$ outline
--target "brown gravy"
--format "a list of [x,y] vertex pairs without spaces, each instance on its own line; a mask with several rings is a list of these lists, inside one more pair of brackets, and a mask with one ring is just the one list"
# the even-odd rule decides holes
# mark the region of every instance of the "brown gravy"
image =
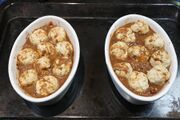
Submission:
[[[126,60],[122,60],[118,59],[117,58],[113,56],[109,53],[110,57],[111,64],[114,65],[115,63],[126,62],[130,63],[133,69],[133,70],[145,73],[146,74],[148,70],[150,70],[152,68],[151,64],[147,61],[143,61],[139,62],[135,61],[132,57],[128,57]],[[164,85],[157,85],[151,84],[149,81],[149,87],[145,92],[141,93],[142,92],[137,92],[130,87],[128,83],[128,80],[127,79],[122,77],[118,77],[119,79],[123,84],[125,86],[130,90],[135,93],[142,96],[151,96],[157,93],[161,90]],[[145,34],[141,34],[135,33],[136,39],[136,41],[132,43],[128,43],[129,47],[132,46],[137,45],[141,45],[145,46],[144,39],[149,36],[153,34],[154,33],[156,33],[150,28],[149,32]],[[117,42],[118,41],[119,41],[116,37],[114,32],[111,38],[110,45],[109,47],[113,44]],[[128,28],[133,24],[135,23],[130,23],[128,24],[127,24],[123,26],[118,28],[118,29],[121,28]],[[154,52],[156,51],[153,50],[149,50],[148,48],[148,50],[150,54],[150,55]],[[163,47],[162,49],[164,49]]]
[[[52,73],[52,65],[55,61],[55,59],[59,58],[60,60],[60,62],[64,62],[64,63],[68,61],[64,61],[60,55],[60,54],[55,51],[55,54],[51,55],[49,55],[50,63],[51,61],[50,65],[51,64],[50,68],[46,69],[41,69],[34,63],[29,65],[25,65],[21,64],[18,60],[17,63],[17,68],[19,71],[19,73],[21,73],[26,70],[31,69],[35,69],[37,71],[38,75],[38,79],[39,79],[46,75],[52,75],[56,77],[58,79],[59,87],[60,88],[66,80],[69,75],[69,73],[66,75],[62,77],[57,76]],[[35,88],[35,83],[31,84],[33,85],[23,86],[20,85],[21,87],[25,92],[26,93],[31,96],[37,98],[46,97],[41,95],[40,95],[36,93]],[[28,36],[27,36],[25,44],[24,44],[22,49],[27,48],[31,48],[36,51],[38,51],[36,45],[31,44],[30,40],[29,40]],[[50,23],[42,27],[39,27],[44,30],[48,33],[49,32],[51,28],[56,27],[56,25],[53,25],[50,21]],[[72,62],[73,65],[73,61],[74,51],[73,51],[69,58]],[[54,45],[56,44],[49,38],[49,39],[48,43],[49,42]],[[68,36],[66,36],[66,40],[70,43],[73,44],[70,41]],[[72,66],[71,64],[71,68],[72,70]]]

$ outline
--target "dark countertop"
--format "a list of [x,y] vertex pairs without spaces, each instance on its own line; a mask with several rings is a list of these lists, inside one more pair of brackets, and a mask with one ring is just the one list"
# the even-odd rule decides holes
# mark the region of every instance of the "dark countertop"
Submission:
[[[32,2],[28,0],[10,0],[1,6],[0,17],[0,86],[0,119],[16,119],[20,120],[29,119],[37,120],[38,119],[43,119],[34,113],[42,114],[49,117],[51,113],[57,116],[50,118],[45,118],[49,120],[63,119],[119,119],[128,120],[137,119],[141,120],[164,119],[171,119],[180,118],[180,89],[179,72],[176,80],[169,92],[162,98],[152,104],[140,106],[130,104],[119,95],[113,85],[108,75],[104,61],[104,39],[109,28],[116,19],[126,14],[133,13],[137,13],[145,15],[152,18],[156,21],[163,27],[170,37],[175,47],[179,60],[180,54],[180,18],[179,9],[175,6],[168,3],[173,3],[173,1],[161,0],[145,0],[147,1],[139,0],[136,1],[132,0],[102,0],[98,1],[94,0],[69,0],[67,4],[65,0],[35,0]],[[19,33],[31,22],[36,18],[48,14],[53,14],[64,18],[72,24],[78,35],[81,49],[81,64],[79,68],[80,69],[74,83],[62,101],[53,106],[42,107],[38,107],[23,100],[17,95],[10,84],[7,71],[9,54],[12,46]],[[10,6],[4,9],[8,4]]]

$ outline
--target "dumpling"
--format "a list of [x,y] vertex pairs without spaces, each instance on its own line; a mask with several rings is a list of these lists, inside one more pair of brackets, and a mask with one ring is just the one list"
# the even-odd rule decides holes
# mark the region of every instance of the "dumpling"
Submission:
[[44,56],[42,57],[37,60],[37,64],[40,69],[45,69],[50,67],[50,59],[46,56]]
[[34,31],[30,34],[29,39],[32,44],[37,45],[41,42],[49,40],[48,39],[48,37],[46,31],[45,31],[42,29],[38,29]]
[[66,40],[66,32],[63,27],[56,27],[52,28],[49,32],[48,37],[52,39],[52,40],[56,42],[60,42]]
[[136,38],[135,35],[130,28],[120,28],[116,31],[115,35],[116,33],[116,38],[119,40],[121,40],[125,42],[135,42]]
[[142,92],[146,91],[149,87],[149,85],[147,77],[145,73],[136,71],[133,71],[128,80],[129,86],[137,92]]
[[127,50],[128,50],[128,46],[125,42],[121,42],[119,41],[115,43],[110,47],[110,54],[114,56],[118,59],[125,60],[126,59],[128,55]]
[[157,65],[155,66],[150,70],[147,72],[147,76],[150,82],[157,85],[161,85],[165,83],[169,78],[170,77],[170,73],[164,66],[160,65]]
[[17,58],[21,63],[25,65],[34,63],[37,59],[38,59],[39,55],[36,51],[30,48],[24,48],[26,49],[22,49],[19,53],[17,57]]
[[131,28],[133,32],[137,32],[141,34],[145,34],[149,32],[149,28],[148,24],[147,24],[143,21],[137,20],[139,21],[135,22],[132,26],[131,24]]
[[131,46],[128,50],[128,55],[133,58],[137,58],[135,59],[142,61],[147,61],[149,58],[149,52],[144,46],[138,45],[134,45],[136,46]]
[[145,39],[145,46],[150,49],[162,48],[164,45],[164,41],[163,40],[158,34],[154,33],[153,35],[149,36]]
[[150,60],[151,65],[154,66],[162,64],[165,68],[166,67],[170,66],[171,61],[170,57],[166,51],[164,50],[159,50],[155,52],[154,52],[151,57]]
[[55,47],[57,52],[64,56],[70,56],[73,51],[73,47],[72,47],[71,43],[70,43],[67,41],[60,41],[62,42],[58,42]]
[[41,43],[37,45],[37,49],[42,53],[44,53],[48,55],[54,55],[55,53],[55,49],[54,45],[49,42],[41,42]]
[[59,61],[61,60],[57,59],[56,58],[55,63],[53,66],[52,70],[53,74],[54,74],[61,77],[66,75],[70,72],[72,64],[72,62],[70,61],[61,62]]
[[27,70],[21,73],[23,74],[20,74],[19,81],[21,86],[27,86],[32,84],[36,81],[38,80],[38,76],[36,71],[34,69],[30,69],[28,70]]
[[49,75],[50,76],[45,76],[41,79],[36,82],[36,87],[35,85],[36,91],[36,93],[42,96],[46,96],[49,95],[54,92],[59,88],[59,84],[57,78],[53,76]]
[[114,64],[113,68],[115,72],[117,75],[117,76],[121,77],[128,78],[130,74],[131,74],[133,70],[131,64],[130,64],[126,62],[120,62],[122,63],[118,63]]

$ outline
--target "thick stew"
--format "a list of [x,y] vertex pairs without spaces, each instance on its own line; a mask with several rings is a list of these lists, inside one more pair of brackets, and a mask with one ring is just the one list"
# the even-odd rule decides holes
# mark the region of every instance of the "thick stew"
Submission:
[[73,47],[66,32],[64,28],[60,26],[57,26],[51,23],[48,23],[48,24],[42,27],[35,30],[27,36],[27,39],[22,49],[19,53],[17,57],[17,61],[18,77],[20,87],[29,95],[36,98],[39,98],[47,96],[53,93],[59,89],[63,84],[66,80],[71,70],[73,62],[73,56],[74,52]]
[[143,21],[138,20],[138,21],[131,23],[129,23],[123,26],[118,28],[113,34],[111,38],[110,47],[110,51],[109,51],[111,63],[114,70],[114,71],[121,82],[131,91],[139,95],[144,96],[151,96],[159,92],[166,83],[167,83],[170,76],[169,68],[171,61],[169,55],[165,49],[164,48],[164,40],[156,33],[150,28],[148,24]]

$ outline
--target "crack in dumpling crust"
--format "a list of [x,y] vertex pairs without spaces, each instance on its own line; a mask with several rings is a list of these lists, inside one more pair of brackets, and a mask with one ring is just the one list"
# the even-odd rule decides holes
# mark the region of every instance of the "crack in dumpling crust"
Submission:
[[20,74],[19,81],[21,86],[27,86],[32,84],[38,80],[38,76],[36,71],[34,69],[31,69],[27,70],[21,73],[23,74]]
[[62,77],[68,74],[69,74],[70,70],[71,70],[72,62],[70,61],[60,62],[60,60],[58,59],[56,59],[52,69],[53,74],[54,74],[58,76]]
[[55,53],[55,49],[54,45],[49,42],[41,42],[41,43],[37,45],[37,49],[41,52],[42,55],[44,53],[48,55],[54,55]]
[[147,77],[145,73],[136,71],[133,71],[128,80],[129,86],[137,92],[145,92],[149,87],[149,85]]
[[45,76],[41,79],[36,82],[36,93],[42,96],[46,96],[51,94],[55,92],[59,87],[59,84],[57,78],[53,76],[49,75],[50,76]]
[[132,25],[131,24],[131,28],[133,32],[137,32],[141,34],[145,34],[149,32],[149,28],[148,24],[147,24],[143,21],[139,20],[136,22]]
[[151,57],[150,60],[151,65],[154,66],[162,64],[165,68],[166,67],[170,66],[171,62],[170,56],[168,54],[165,50],[159,50],[155,52],[154,52]]
[[55,42],[60,42],[66,40],[66,32],[63,27],[56,27],[52,28],[49,32],[48,37],[54,41]]
[[143,61],[147,61],[148,60],[150,55],[149,56],[149,52],[144,46],[138,45],[134,45],[136,46],[131,46],[128,50],[128,55],[131,57],[137,59],[135,60]]
[[120,40],[124,42],[135,42],[136,40],[135,34],[133,32],[130,28],[120,28],[116,31],[115,35],[116,33],[116,37],[119,41]]
[[128,50],[128,46],[125,42],[121,42],[119,41],[115,43],[110,47],[110,54],[114,56],[118,59],[125,60],[126,59],[128,55],[127,50]]
[[18,55],[17,58],[19,62],[25,65],[32,64],[33,63],[38,59],[39,55],[36,51],[30,48],[25,48],[21,50]]
[[145,40],[145,46],[149,49],[159,49],[163,47],[164,46],[164,42],[162,38],[156,33],[152,34],[154,35],[148,36]]
[[46,31],[45,31],[42,29],[38,29],[34,31],[30,34],[29,39],[32,44],[37,45],[41,42],[47,41],[48,39],[48,37]]
[[128,77],[132,72],[133,70],[131,64],[130,64],[126,62],[120,62],[122,63],[117,63],[113,65],[113,68],[117,76],[121,77],[128,78]]
[[72,52],[73,52],[73,48],[71,44],[67,41],[60,41],[62,42],[58,42],[55,47],[57,52],[64,56],[68,57],[71,56]]
[[161,85],[165,83],[170,77],[170,73],[164,66],[160,65],[157,65],[152,68],[152,69],[147,72],[147,76],[150,82],[157,85]]
[[46,56],[44,56],[42,57],[37,60],[37,64],[40,69],[44,69],[49,68],[51,64],[50,63],[50,59]]

